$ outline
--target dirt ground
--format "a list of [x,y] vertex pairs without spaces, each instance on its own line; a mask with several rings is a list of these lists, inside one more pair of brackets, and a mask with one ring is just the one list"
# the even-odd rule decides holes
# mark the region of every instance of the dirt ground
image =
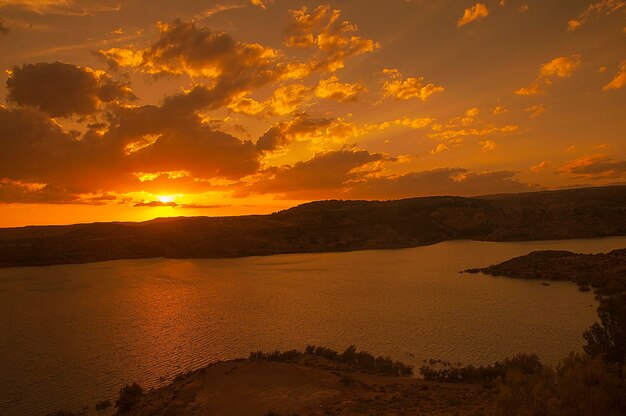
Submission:
[[294,363],[240,360],[221,362],[178,378],[168,386],[149,392],[128,415],[135,416],[224,416],[229,415],[238,416],[373,415],[444,415],[467,416],[482,415],[493,399],[494,393],[478,384],[450,384],[427,382],[416,378],[373,375],[349,369],[319,357],[305,356]]

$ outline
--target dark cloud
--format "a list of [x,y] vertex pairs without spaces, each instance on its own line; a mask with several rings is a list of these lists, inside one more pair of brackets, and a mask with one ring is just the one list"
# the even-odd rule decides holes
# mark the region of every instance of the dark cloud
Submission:
[[258,153],[252,141],[243,141],[226,133],[211,130],[210,128],[198,123],[198,124],[169,129],[163,132],[153,144],[128,156],[132,165],[145,172],[189,170],[195,177],[206,178],[211,178],[215,177],[233,179],[238,179],[244,176],[255,173],[259,166]]
[[141,202],[136,203],[132,206],[137,207],[175,207],[179,205],[175,202],[149,201],[143,201]]
[[123,154],[111,143],[103,140],[97,135],[86,136],[79,140],[72,134],[66,132],[56,123],[37,111],[29,109],[8,109],[0,107],[0,177],[27,183],[37,183],[46,185],[45,191],[53,188],[58,195],[60,189],[73,200],[80,194],[100,193],[101,190],[112,190],[114,184],[132,180],[132,175],[124,170],[124,164],[118,155]]
[[0,203],[40,204],[70,204],[93,205],[103,205],[117,199],[115,195],[106,194],[78,195],[64,187],[59,186],[25,182],[17,180],[11,180],[3,177],[0,181]]
[[228,205],[215,205],[195,204],[191,204],[179,203],[172,201],[173,202],[151,201],[142,201],[134,204],[133,207],[167,207],[187,209],[216,209],[228,207]]
[[60,125],[39,111],[27,108],[7,108],[0,106],[0,177],[12,181],[13,185],[21,183],[40,185],[12,187],[12,193],[30,194],[34,198],[43,197],[61,202],[79,200],[86,194],[121,193],[144,190],[161,191],[170,189],[180,192],[203,192],[214,188],[207,179],[220,178],[236,181],[259,170],[261,153],[252,141],[239,139],[226,133],[214,130],[191,109],[175,111],[165,104],[161,106],[110,106],[105,117],[106,123],[93,123],[84,134],[66,132]]
[[1,20],[0,22],[0,35],[6,35],[10,33],[10,29],[6,26],[4,24]]
[[260,137],[256,144],[257,148],[262,152],[270,152],[285,147],[296,139],[318,134],[323,130],[331,126],[335,120],[328,118],[310,118],[301,114],[292,120],[274,124],[264,135]]
[[527,184],[515,178],[516,173],[511,171],[501,171],[471,172],[463,168],[441,168],[432,170],[415,172],[394,176],[369,177],[353,186],[348,192],[349,198],[378,199],[393,199],[420,196],[451,195],[470,196],[499,193],[507,193],[524,192],[542,189],[536,185]]
[[110,129],[102,135],[102,140],[116,144],[119,150],[127,150],[123,158],[134,172],[165,172],[187,170],[194,178],[211,178],[216,177],[232,179],[238,179],[244,176],[255,173],[259,166],[259,152],[250,140],[241,140],[229,134],[214,130],[195,113],[193,106],[173,108],[170,101],[166,100],[163,106],[116,107],[108,114]]
[[97,111],[101,103],[129,101],[137,98],[127,85],[115,81],[108,75],[102,72],[95,71],[90,68],[56,62],[47,63],[26,64],[20,67],[16,66],[11,70],[7,82],[7,101],[22,106],[31,106],[49,114],[53,117],[69,116],[74,114],[81,115],[91,114]]
[[384,156],[379,153],[371,153],[365,150],[346,149],[342,150],[326,152],[317,154],[309,160],[297,162],[292,166],[273,168],[266,172],[268,178],[252,185],[246,192],[279,194],[293,199],[310,199],[332,194],[342,190],[349,181],[357,180],[367,173],[371,173],[374,169],[367,169],[368,164],[384,160]]
[[7,178],[0,179],[0,203],[20,203],[24,204],[33,203],[74,203],[78,198],[64,189],[37,183],[32,183],[15,180],[10,180]]
[[471,196],[489,194],[522,192],[543,189],[538,186],[525,183],[515,178],[516,172],[504,171],[471,172],[462,168],[443,168],[397,175],[381,174],[379,165],[384,162],[393,162],[395,159],[385,159],[383,155],[370,153],[366,151],[343,150],[319,154],[310,160],[296,163],[293,167],[276,168],[268,179],[252,185],[246,192],[275,194],[292,199],[330,198],[347,199],[395,199],[420,196],[447,195]]
[[557,170],[557,173],[572,175],[578,178],[583,178],[593,180],[613,179],[620,178],[626,178],[626,161],[616,161],[610,157],[604,154],[597,154],[595,155],[585,156],[574,160],[568,163]]

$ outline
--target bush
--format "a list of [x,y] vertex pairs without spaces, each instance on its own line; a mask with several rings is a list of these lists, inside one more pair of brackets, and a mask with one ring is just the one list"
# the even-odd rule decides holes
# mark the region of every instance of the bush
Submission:
[[283,352],[277,350],[265,353],[261,351],[252,352],[248,355],[250,360],[274,361],[278,361],[282,362],[287,361],[293,361],[297,359],[301,354],[301,352],[297,350],[291,350]]
[[498,396],[490,415],[497,416],[514,416],[531,415],[554,416],[618,416],[626,413],[626,385],[621,377],[606,366],[603,360],[570,353],[570,356],[561,362],[555,369],[543,367],[538,373],[524,373],[519,367],[507,370],[506,376],[500,383]]
[[626,294],[601,299],[600,305],[598,309],[598,314],[600,319],[600,323],[596,323],[588,330],[583,335],[588,344],[584,348],[586,353],[592,357],[601,357],[607,362],[621,367],[626,364]]
[[[356,346],[351,345],[342,353],[326,347],[311,345],[306,345],[304,354],[319,356],[329,360],[348,364],[349,366],[363,370],[388,375],[394,375],[409,376],[413,374],[413,367],[398,361],[394,361],[389,357],[376,356],[364,351],[357,351]],[[296,350],[284,351],[286,352],[275,351],[266,353],[261,351],[251,352],[248,359],[252,360],[283,361],[294,361],[303,353]]]
[[112,406],[112,404],[110,400],[105,400],[96,404],[95,407],[96,411],[100,411],[108,408]]
[[429,365],[423,365],[420,369],[420,373],[425,380],[451,382],[456,382],[460,381],[467,382],[488,382],[484,385],[490,385],[490,382],[495,381],[498,377],[503,378],[506,376],[507,370],[518,370],[524,374],[534,374],[542,370],[542,365],[538,357],[534,354],[519,354],[511,358],[507,358],[502,362],[497,361],[491,365],[476,367],[472,365],[463,366],[450,364],[450,362],[439,360],[429,360]]
[[118,410],[118,413],[125,413],[130,411],[140,400],[144,396],[144,391],[142,387],[136,383],[131,384],[133,385],[127,385],[121,388],[119,393],[119,397],[115,404]]

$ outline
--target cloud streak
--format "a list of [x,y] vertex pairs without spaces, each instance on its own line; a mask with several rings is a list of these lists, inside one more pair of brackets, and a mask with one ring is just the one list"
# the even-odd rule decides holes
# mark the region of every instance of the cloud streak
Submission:
[[595,19],[601,16],[613,14],[623,8],[626,4],[625,0],[601,0],[590,4],[579,16],[573,19],[569,20],[567,26],[569,31],[574,31],[579,29],[584,24],[593,19]]
[[117,1],[105,0],[86,2],[80,2],[72,0],[3,0],[0,4],[0,8],[19,10],[43,15],[48,14],[56,15],[79,16],[89,16],[97,13],[110,12],[116,12],[120,10],[121,6]]
[[607,84],[603,88],[604,91],[615,90],[622,88],[626,85],[626,60],[621,62],[620,66],[618,71],[612,80]]

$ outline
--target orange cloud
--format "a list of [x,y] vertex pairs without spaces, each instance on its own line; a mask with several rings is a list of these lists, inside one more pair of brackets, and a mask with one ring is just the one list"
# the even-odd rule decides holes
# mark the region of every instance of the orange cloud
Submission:
[[328,6],[319,6],[311,11],[306,7],[290,11],[290,21],[286,31],[284,43],[289,47],[308,48],[315,48],[321,53],[305,64],[312,71],[319,70],[333,72],[344,67],[345,60],[351,57],[371,52],[380,47],[379,43],[370,39],[366,39],[356,35],[358,29],[356,25],[346,20],[341,20],[341,12],[337,9],[333,9]]
[[548,168],[552,165],[552,162],[550,161],[543,161],[538,164],[531,167],[530,169],[533,173],[537,173]]
[[404,79],[401,73],[396,69],[384,69],[383,73],[389,76],[391,79],[384,82],[383,87],[383,97],[392,97],[401,100],[418,99],[425,102],[429,97],[435,93],[444,91],[443,87],[432,84],[423,85],[424,77],[412,77]]
[[365,150],[346,149],[342,150],[319,153],[309,160],[298,162],[292,166],[288,166],[269,169],[265,174],[269,177],[250,186],[246,193],[277,194],[293,199],[309,199],[313,196],[321,198],[347,186],[349,182],[357,180],[372,172],[375,167],[367,168],[370,164],[383,160],[384,156],[378,153],[371,153]]
[[430,151],[431,154],[437,154],[449,149],[449,147],[442,143],[439,143],[435,148]]
[[271,6],[274,2],[274,0],[251,0],[251,3],[256,6],[261,7],[259,8],[266,9],[270,4]]
[[463,15],[457,23],[457,27],[461,27],[474,21],[488,16],[489,12],[487,6],[482,3],[478,3],[470,8],[465,9]]
[[603,88],[604,92],[613,89],[619,89],[626,85],[626,60],[621,62],[619,69],[617,73],[613,79],[607,84]]
[[509,110],[508,109],[502,106],[498,105],[493,109],[492,113],[495,117],[495,115],[500,115],[505,113]]
[[266,101],[260,102],[248,97],[247,93],[243,93],[233,98],[231,102],[228,104],[228,108],[236,112],[254,116],[259,115],[274,115],[283,116],[297,112],[310,98],[313,88],[300,84],[292,84],[279,86]]
[[564,56],[555,58],[549,62],[543,64],[540,68],[539,75],[529,87],[519,89],[514,92],[518,95],[534,95],[544,92],[545,88],[551,85],[555,79],[564,78],[569,78],[580,64],[581,62],[581,55],[573,55],[569,57]]
[[480,108],[474,107],[467,110],[466,111],[463,116],[453,118],[449,120],[449,126],[462,125],[468,125],[473,124],[476,118],[480,113]]
[[528,113],[529,113],[530,117],[533,118],[537,117],[542,114],[545,110],[545,106],[542,104],[537,104],[539,105],[534,105],[526,108],[524,111]]
[[364,129],[368,131],[375,130],[385,130],[390,128],[393,126],[397,126],[404,127],[412,129],[422,129],[432,125],[435,120],[429,117],[415,118],[411,118],[405,116],[405,117],[389,121],[385,121],[381,123],[373,124],[367,124]]
[[609,15],[616,12],[624,7],[626,4],[625,0],[601,0],[590,4],[578,17],[568,21],[568,30],[573,31],[579,29],[582,25],[590,20],[603,15]]
[[[186,75],[190,77],[211,80],[210,85],[203,87],[211,101],[205,105],[212,108],[228,105],[232,110],[251,115],[258,115],[265,110],[272,109],[274,114],[288,114],[295,110],[296,104],[285,105],[286,98],[275,97],[274,102],[261,103],[249,97],[250,93],[266,85],[288,80],[301,79],[316,71],[335,71],[343,67],[345,60],[351,57],[372,51],[378,47],[378,43],[356,36],[357,27],[347,21],[340,20],[340,11],[321,5],[310,14],[306,8],[290,11],[291,21],[286,32],[285,45],[292,47],[313,48],[313,56],[303,61],[288,59],[279,51],[259,44],[238,42],[224,32],[215,32],[205,27],[198,27],[195,22],[175,21],[171,23],[159,23],[160,38],[145,49],[113,48],[98,51],[98,55],[104,59],[114,68],[120,67],[129,68],[151,75]],[[345,101],[353,100],[365,88],[356,84],[339,83],[336,77],[321,81],[317,92],[324,97]],[[277,95],[285,90],[277,89]]]
[[321,98],[330,99],[343,102],[355,101],[360,93],[367,91],[367,88],[361,84],[353,83],[352,84],[339,82],[337,76],[334,75],[326,79],[320,81],[315,91],[316,95]]
[[485,141],[480,141],[480,145],[481,145],[483,151],[491,151],[495,149],[497,145],[496,144],[493,140],[483,140]]

